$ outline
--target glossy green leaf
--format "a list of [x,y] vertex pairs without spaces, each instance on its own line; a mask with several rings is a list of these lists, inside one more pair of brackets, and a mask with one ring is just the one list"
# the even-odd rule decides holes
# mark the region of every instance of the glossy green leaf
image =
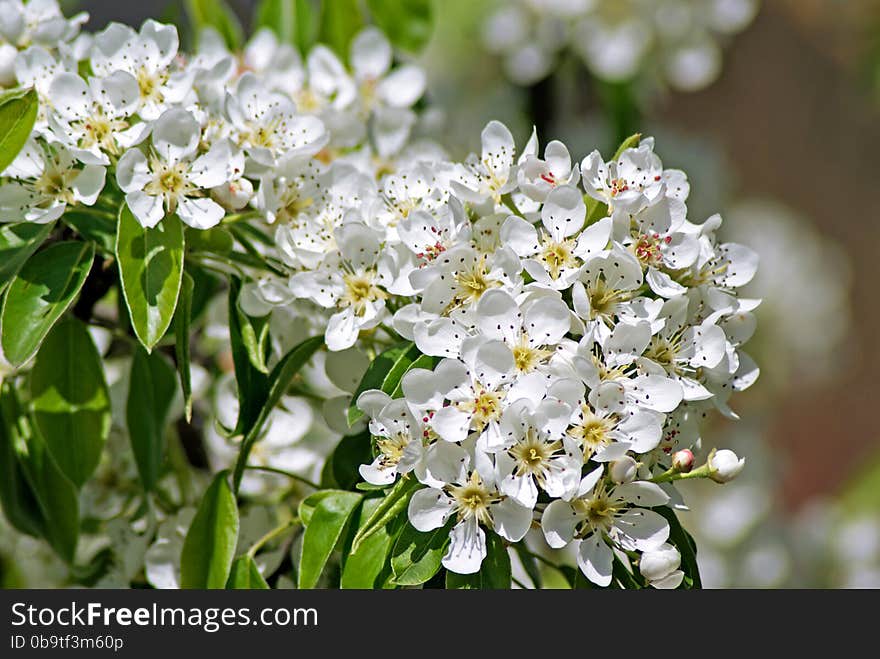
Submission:
[[478,572],[471,574],[463,575],[448,571],[446,577],[446,589],[473,589],[494,590],[511,589],[511,564],[509,554],[502,538],[494,532],[486,532],[486,549],[487,553]]
[[[396,518],[373,534],[368,539],[361,543],[359,548],[346,556],[340,582],[340,589],[372,589],[376,587],[380,576],[385,569],[388,555],[391,549],[395,537],[400,527],[401,513]],[[362,527],[381,504],[382,499],[378,498],[365,499],[359,510],[358,529]]]
[[358,0],[335,0],[331,2],[323,1],[320,25],[319,40],[329,46],[344,61],[348,61],[350,45],[354,37],[364,26],[364,20]]
[[363,417],[363,413],[356,405],[358,397],[365,391],[373,389],[379,389],[390,395],[394,392],[404,374],[413,366],[413,362],[422,355],[413,342],[404,342],[386,350],[375,357],[362,378],[352,397],[352,402],[348,410],[348,422],[350,426]]
[[76,487],[80,487],[87,481],[97,466],[110,430],[111,420],[110,398],[100,355],[85,325],[77,319],[68,318],[58,323],[48,335],[38,351],[30,377],[31,404],[34,421],[57,465]]
[[0,93],[0,173],[11,164],[22,148],[31,134],[37,115],[39,102],[36,90],[17,88]]
[[208,252],[214,254],[226,254],[232,251],[234,247],[234,240],[232,235],[229,230],[222,226],[218,226],[210,229],[205,230],[195,229],[189,226],[185,230],[185,241],[190,252]]
[[299,578],[299,588],[306,589],[315,587],[330,555],[340,538],[347,523],[364,496],[358,493],[338,491],[317,501],[304,534],[298,574]]
[[241,281],[235,277],[230,277],[230,286],[228,298],[228,310],[230,341],[235,373],[239,403],[238,419],[234,431],[234,435],[244,435],[254,426],[268,397],[269,385],[269,377],[254,367],[250,359],[243,335],[243,329],[241,319],[242,315],[237,306],[241,288]]
[[[323,344],[323,336],[308,338],[296,346],[283,357],[274,367],[266,380],[268,389],[263,398],[262,403],[251,425],[247,427],[235,467],[233,480],[235,491],[237,492],[251,450],[256,442],[269,415],[289,387],[293,379],[312,356]],[[236,362],[236,373],[239,369],[240,354]]]
[[304,528],[307,527],[310,522],[316,506],[323,499],[327,497],[341,492],[340,490],[332,489],[318,490],[301,501],[298,507],[298,516]]
[[[29,518],[39,526],[38,530],[57,554],[68,563],[73,563],[79,536],[79,513],[77,489],[58,467],[52,458],[43,440],[33,429],[12,387],[4,383],[0,402],[7,432],[11,430],[13,452],[17,458],[20,469],[17,476],[23,476],[29,491],[27,502],[29,514],[38,514],[40,521],[36,522],[36,516]],[[23,483],[19,482],[16,487],[22,487]]]
[[402,511],[407,507],[414,492],[421,487],[420,483],[412,477],[401,477],[381,501],[381,502],[359,530],[354,539],[352,549],[357,552],[358,547],[375,533],[382,529]]
[[226,585],[226,589],[259,589],[264,590],[269,589],[269,585],[261,574],[253,558],[247,554],[239,557],[233,562],[228,580]]
[[449,543],[449,533],[456,520],[450,519],[446,526],[427,532],[419,532],[407,521],[393,547],[391,561],[394,583],[403,586],[413,586],[422,584],[428,581],[440,570],[442,558]]
[[150,354],[138,346],[132,358],[130,381],[126,409],[126,418],[130,441],[141,480],[145,490],[152,490],[160,478],[166,450],[166,420],[175,392],[175,375],[174,370],[163,355],[157,352]]
[[690,587],[694,589],[702,589],[700,574],[696,556],[696,544],[693,539],[683,527],[674,511],[668,507],[657,507],[652,510],[662,515],[668,521],[670,528],[669,542],[676,546],[681,555],[681,568],[686,576],[686,581],[690,579]]
[[220,34],[229,49],[235,51],[240,47],[243,41],[243,30],[237,17],[227,3],[222,0],[185,0],[185,7],[188,18],[195,31],[199,32],[205,28],[212,28]]
[[257,318],[250,317],[239,309],[239,322],[241,330],[241,338],[252,366],[261,373],[268,374],[269,370],[267,363],[270,355],[269,315]]
[[190,526],[184,541],[181,557],[181,588],[220,589],[225,588],[230,574],[238,537],[239,519],[236,501],[227,481],[228,471],[222,471],[216,475],[204,495]]
[[191,364],[190,335],[192,316],[192,306],[194,283],[192,277],[184,272],[179,299],[174,319],[175,333],[175,354],[184,402],[184,410],[186,421],[190,423],[192,416],[192,387]]
[[8,288],[0,317],[3,352],[8,362],[15,366],[23,364],[34,354],[44,338],[79,293],[89,273],[94,255],[94,244],[70,241],[53,244],[33,255],[23,266]]
[[22,266],[40,246],[45,241],[52,229],[53,224],[38,224],[27,222],[13,224],[0,224],[0,291],[4,288],[18,272]]
[[393,45],[400,49],[414,53],[420,52],[430,40],[433,28],[433,0],[367,0],[367,5],[374,23],[385,33]]
[[173,319],[182,282],[184,251],[184,236],[182,224],[176,216],[167,216],[157,227],[150,229],[142,227],[127,206],[123,205],[120,212],[117,236],[116,254],[119,265],[121,285],[133,328],[142,345],[150,352],[167,331]]

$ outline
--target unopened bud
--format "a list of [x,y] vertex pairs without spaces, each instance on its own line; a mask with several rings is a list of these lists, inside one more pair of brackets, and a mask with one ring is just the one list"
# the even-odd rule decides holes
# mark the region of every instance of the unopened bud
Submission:
[[694,455],[690,449],[682,449],[673,454],[672,459],[672,469],[679,473],[687,473],[691,471],[694,463]]
[[714,451],[708,456],[707,464],[710,478],[718,483],[726,483],[732,480],[742,471],[745,462],[744,458],[739,458],[732,450],[722,449],[724,450]]
[[638,464],[631,456],[625,456],[610,463],[609,473],[613,481],[618,484],[627,483],[633,481],[637,474],[638,468]]
[[640,572],[654,588],[675,589],[681,582],[684,575],[679,569],[681,561],[681,557],[677,548],[667,542],[656,549],[644,552],[640,558],[639,567]]

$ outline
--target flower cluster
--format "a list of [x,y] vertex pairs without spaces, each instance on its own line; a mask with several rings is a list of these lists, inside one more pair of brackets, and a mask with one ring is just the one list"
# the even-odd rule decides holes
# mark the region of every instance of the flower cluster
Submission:
[[758,0],[517,0],[504,5],[487,20],[484,30],[484,41],[488,49],[504,58],[504,68],[510,79],[519,84],[531,84],[543,78],[551,71],[562,51],[568,47],[579,56],[594,75],[603,80],[624,81],[646,74],[664,80],[674,88],[690,92],[705,87],[716,79],[721,69],[721,39],[745,29],[758,9]]
[[[650,507],[668,504],[675,491],[659,484],[692,467],[672,460],[673,451],[699,444],[698,420],[713,408],[735,418],[727,399],[754,382],[759,370],[741,347],[753,333],[755,300],[739,299],[735,292],[756,273],[757,255],[739,244],[716,244],[717,215],[698,225],[686,220],[687,181],[683,172],[664,169],[649,137],[607,162],[595,151],[573,166],[565,145],[551,141],[541,158],[535,135],[518,155],[510,132],[494,121],[482,133],[482,153],[461,163],[417,163],[384,179],[384,189],[408,192],[405,211],[393,217],[387,191],[371,216],[349,213],[333,233],[339,248],[328,269],[293,275],[291,289],[338,306],[327,327],[327,345],[337,344],[343,326],[353,342],[358,331],[387,320],[396,331],[439,362],[433,370],[413,368],[402,378],[402,399],[374,389],[361,394],[356,404],[369,416],[378,456],[360,471],[368,482],[385,486],[407,473],[425,486],[412,497],[408,516],[414,527],[425,532],[454,521],[444,566],[458,573],[477,572],[486,552],[486,528],[515,543],[539,523],[551,548],[577,542],[580,567],[591,581],[606,586],[612,578],[613,551],[661,552],[654,558],[666,566],[668,523]],[[736,475],[743,463],[725,450],[694,472],[723,483]],[[645,577],[657,585],[676,585],[682,576],[677,567]]]
[[[3,176],[8,180],[0,185],[0,209],[4,221],[50,222],[61,216],[68,205],[94,206],[103,190],[120,195],[143,227],[153,227],[172,214],[196,230],[214,227],[230,212],[251,206],[269,221],[287,220],[327,186],[322,165],[344,154],[376,164],[403,149],[418,118],[410,107],[422,96],[425,84],[423,72],[409,65],[392,68],[392,47],[379,31],[368,27],[354,39],[351,48],[352,71],[327,47],[319,44],[303,59],[294,47],[280,42],[268,28],[258,32],[240,54],[230,52],[216,33],[206,30],[194,55],[180,52],[177,28],[148,19],[138,31],[114,22],[96,35],[76,34],[86,15],[64,20],[54,0],[32,0],[26,4],[6,1],[0,29],[2,52],[18,83],[38,90],[41,111],[30,140]],[[317,237],[321,230],[310,225],[299,229]],[[333,185],[333,195],[341,192],[343,185]]]
[[[656,587],[676,587],[683,577],[665,518],[652,508],[680,501],[670,481],[698,475],[726,483],[743,467],[730,451],[714,453],[697,469],[688,450],[699,445],[699,420],[713,409],[735,418],[727,400],[756,381],[759,369],[741,348],[754,331],[756,301],[736,296],[757,270],[757,255],[743,245],[717,242],[718,215],[696,224],[687,219],[688,180],[683,172],[664,168],[650,139],[631,138],[609,162],[596,151],[574,163],[565,144],[552,140],[542,151],[535,133],[520,152],[506,126],[493,120],[483,129],[481,153],[456,162],[433,142],[413,140],[419,117],[413,108],[425,91],[424,73],[412,65],[393,66],[392,48],[380,31],[369,27],[352,40],[349,69],[326,46],[318,45],[304,58],[267,31],[258,32],[239,55],[229,52],[217,35],[205,32],[195,55],[180,53],[176,28],[149,20],[138,31],[116,23],[90,38],[76,36],[81,19],[63,20],[51,0],[9,4],[28,28],[1,30],[13,48],[16,80],[38,90],[42,109],[29,142],[5,173],[0,189],[0,218],[45,223],[60,217],[69,205],[125,204],[145,228],[177,218],[196,230],[248,220],[274,231],[274,244],[252,248],[275,264],[271,272],[245,283],[238,306],[248,316],[299,317],[322,331],[331,354],[361,347],[376,350],[402,337],[435,362],[432,369],[412,368],[400,381],[401,398],[370,389],[357,398],[375,442],[376,458],[359,471],[374,486],[388,486],[403,477],[419,481],[408,510],[411,525],[422,532],[449,525],[450,543],[442,565],[459,574],[478,572],[487,551],[487,530],[518,543],[534,525],[553,549],[575,544],[582,573],[597,585],[609,585],[616,556],[636,557],[643,578]],[[57,36],[52,46],[45,44],[49,25]]]

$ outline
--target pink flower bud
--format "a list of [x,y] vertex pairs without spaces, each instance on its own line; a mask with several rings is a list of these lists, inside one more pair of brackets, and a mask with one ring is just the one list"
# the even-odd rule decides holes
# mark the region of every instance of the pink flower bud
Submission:
[[672,459],[672,469],[680,473],[687,473],[691,471],[694,463],[694,455],[690,449],[682,449],[673,454]]

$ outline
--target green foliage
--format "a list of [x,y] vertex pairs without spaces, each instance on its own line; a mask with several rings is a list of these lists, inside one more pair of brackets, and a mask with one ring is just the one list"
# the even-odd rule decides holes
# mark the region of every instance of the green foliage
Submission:
[[303,589],[314,588],[318,581],[330,555],[342,535],[347,523],[363,498],[362,494],[340,491],[333,491],[316,501],[303,537],[302,552],[299,565],[299,588]]
[[367,5],[373,22],[386,34],[393,45],[400,49],[413,53],[419,53],[430,40],[434,22],[432,0],[367,0]]
[[125,204],[120,211],[116,247],[116,253],[122,290],[135,334],[147,351],[151,351],[164,336],[171,324],[177,304],[183,276],[184,238],[182,224],[176,216],[167,216],[157,227],[150,229],[141,226]]
[[185,7],[187,16],[196,33],[200,32],[207,27],[216,30],[223,39],[229,49],[235,51],[242,45],[244,39],[241,25],[237,17],[227,3],[222,0],[185,0]]
[[228,471],[221,471],[214,478],[203,497],[186,535],[181,556],[181,588],[220,589],[225,588],[230,575],[238,537],[239,519],[236,501],[227,481]]
[[[340,581],[340,589],[372,589],[381,585],[381,578],[386,570],[387,559],[395,538],[402,525],[402,517],[399,511],[397,516],[363,541],[357,550],[347,553]],[[359,510],[357,528],[362,529],[382,505],[383,499],[375,498],[365,499]]]
[[175,355],[184,401],[185,417],[188,423],[192,419],[192,387],[190,337],[194,283],[192,277],[184,272],[179,299],[174,321],[175,337]]
[[318,22],[320,15],[320,0],[263,0],[257,4],[254,17],[254,29],[269,28],[273,30],[281,41],[297,47],[301,54],[305,56],[317,40]]
[[0,390],[0,415],[3,421],[0,436],[0,458],[4,459],[3,472],[11,476],[12,481],[0,487],[0,494],[7,517],[19,528],[26,532],[42,536],[60,557],[69,564],[73,562],[79,535],[79,506],[76,488],[56,465],[43,441],[32,427],[13,387],[5,382]]
[[30,257],[8,287],[0,316],[3,354],[11,365],[20,366],[32,356],[53,326],[74,300],[84,284],[91,267],[94,254],[94,244],[75,241],[54,243]]
[[[323,337],[312,337],[300,343],[285,355],[274,367],[265,382],[266,389],[260,400],[260,405],[252,424],[246,427],[238,458],[235,467],[233,481],[235,490],[238,490],[251,449],[258,439],[263,426],[272,411],[290,386],[292,381],[299,371],[323,344]],[[240,355],[236,363],[236,375],[241,361]],[[244,395],[239,388],[239,397]],[[253,368],[249,363],[247,368]]]
[[22,148],[31,134],[37,116],[39,103],[36,91],[30,88],[16,88],[0,92],[0,173],[11,164]]
[[444,526],[429,532],[419,532],[407,521],[394,545],[391,556],[392,579],[394,584],[402,586],[414,586],[426,583],[440,570],[442,558],[449,543],[449,533],[456,520],[452,519]]
[[239,557],[233,562],[228,580],[226,585],[226,589],[258,589],[262,590],[269,589],[269,585],[260,573],[258,568],[253,558],[247,554]]
[[23,265],[47,238],[52,228],[52,224],[39,224],[24,222],[15,224],[0,225],[0,291],[2,291]]
[[147,491],[153,490],[160,478],[166,450],[166,420],[175,392],[175,375],[173,369],[164,356],[157,352],[150,354],[139,346],[135,350],[132,361],[128,396],[126,408],[126,419],[130,441],[143,487]]
[[49,334],[38,351],[30,377],[31,406],[34,422],[56,464],[75,486],[82,487],[96,468],[109,433],[111,421],[110,399],[100,356],[85,325],[73,317],[60,321]]
[[320,18],[319,41],[329,46],[344,62],[348,61],[350,45],[354,37],[364,27],[364,20],[359,0],[338,0],[326,1],[322,3]]

